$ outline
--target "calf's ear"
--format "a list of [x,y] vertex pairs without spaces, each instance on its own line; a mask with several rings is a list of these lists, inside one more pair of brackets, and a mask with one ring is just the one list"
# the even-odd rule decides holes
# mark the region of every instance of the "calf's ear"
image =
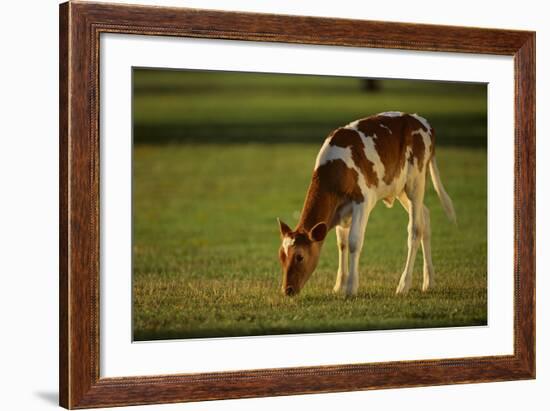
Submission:
[[309,236],[312,241],[323,241],[327,235],[328,229],[327,225],[323,222],[318,222],[309,232]]
[[283,237],[291,233],[292,231],[290,227],[279,219],[278,217],[277,219],[281,236],[282,237]]

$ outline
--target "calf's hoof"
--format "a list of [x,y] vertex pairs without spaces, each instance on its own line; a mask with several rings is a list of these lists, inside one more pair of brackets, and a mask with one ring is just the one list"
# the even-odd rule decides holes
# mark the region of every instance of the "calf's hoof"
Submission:
[[398,295],[406,295],[410,289],[410,284],[407,284],[403,282],[400,282],[396,290],[395,294]]
[[433,282],[426,282],[428,283],[423,283],[422,290],[422,292],[427,292],[431,289],[432,289],[434,285]]
[[357,285],[353,285],[353,286],[346,287],[344,294],[347,297],[351,297],[356,296],[358,291],[358,287]]

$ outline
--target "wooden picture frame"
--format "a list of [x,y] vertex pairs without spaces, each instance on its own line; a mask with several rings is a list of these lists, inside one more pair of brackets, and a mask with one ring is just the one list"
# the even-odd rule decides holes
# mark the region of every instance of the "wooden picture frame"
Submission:
[[[330,392],[527,379],[535,378],[535,32],[290,16],[212,11],[190,9],[70,2],[60,5],[60,330],[60,405],[67,408],[82,408]],[[513,56],[515,77],[514,285],[514,355],[451,359],[403,361],[378,363],[169,375],[146,377],[100,378],[99,365],[99,229],[99,50],[101,33],[124,33],[128,34],[259,41],[428,51],[474,53]]]

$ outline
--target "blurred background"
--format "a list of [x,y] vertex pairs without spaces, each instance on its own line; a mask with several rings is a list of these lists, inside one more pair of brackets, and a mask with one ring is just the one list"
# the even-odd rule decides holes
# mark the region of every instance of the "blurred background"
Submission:
[[438,133],[438,144],[458,146],[484,146],[486,142],[486,84],[424,81],[363,79],[339,77],[223,72],[205,72],[134,69],[134,143],[282,143],[293,142],[320,143],[328,132],[338,126],[378,112],[397,110],[426,116]]
[[[133,69],[133,170],[134,336],[135,340],[400,328],[476,325],[486,325],[487,165],[487,86],[482,84],[409,80],[388,80],[273,74]],[[326,242],[318,269],[298,299],[287,299],[279,295],[281,274],[277,258],[279,242],[277,216],[293,227],[297,222],[317,153],[325,137],[335,128],[383,110],[417,113],[428,119],[436,131],[436,152],[443,181],[457,209],[458,228],[446,220],[431,184],[427,185],[425,202],[432,211],[432,244],[437,288],[428,294],[419,293],[423,257],[417,256],[413,290],[407,298],[396,298],[393,294],[405,262],[407,216],[399,204],[390,210],[379,204],[370,217],[361,262],[360,292],[357,298],[345,299],[331,294],[337,268],[337,252],[332,232]]]

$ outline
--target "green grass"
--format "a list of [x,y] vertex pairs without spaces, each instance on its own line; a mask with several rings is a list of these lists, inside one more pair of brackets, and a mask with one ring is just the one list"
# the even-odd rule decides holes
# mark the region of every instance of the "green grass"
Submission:
[[[355,79],[314,78],[294,76],[252,76],[248,80],[241,74],[183,73],[136,71],[134,104],[135,128],[133,207],[134,215],[133,260],[133,324],[135,340],[426,327],[480,325],[487,322],[487,220],[487,154],[481,137],[485,135],[485,116],[485,87],[420,82],[384,82],[382,94],[361,93]],[[429,118],[453,118],[452,124],[460,124],[458,131],[448,125],[438,132],[437,156],[442,179],[455,204],[458,220],[457,228],[447,221],[430,182],[427,187],[425,202],[432,212],[432,249],[437,287],[428,293],[421,293],[422,257],[418,254],[412,291],[404,298],[393,295],[406,258],[407,215],[398,203],[390,210],[379,204],[371,214],[361,259],[360,287],[357,297],[347,298],[331,294],[337,268],[337,252],[334,232],[329,233],[317,270],[297,299],[280,296],[281,273],[277,257],[279,238],[276,216],[292,225],[296,224],[317,152],[326,133],[320,131],[378,111],[396,109],[418,112]],[[360,116],[354,103],[369,101]],[[454,145],[449,133],[467,141]],[[346,96],[355,100],[340,107]],[[271,138],[290,130],[288,137]]]

